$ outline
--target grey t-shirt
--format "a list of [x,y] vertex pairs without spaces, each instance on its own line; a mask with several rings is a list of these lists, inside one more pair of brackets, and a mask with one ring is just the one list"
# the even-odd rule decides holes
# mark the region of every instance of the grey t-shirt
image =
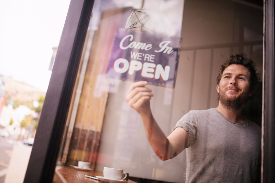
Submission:
[[245,182],[243,183],[258,182],[260,174],[261,140],[261,128],[253,122],[247,119],[242,123],[235,123],[223,116],[220,112],[213,108],[206,110],[198,110],[190,111],[179,120],[174,129],[181,126],[189,135],[190,143],[186,150],[187,157],[186,182],[199,182],[206,183],[210,182],[237,183]]

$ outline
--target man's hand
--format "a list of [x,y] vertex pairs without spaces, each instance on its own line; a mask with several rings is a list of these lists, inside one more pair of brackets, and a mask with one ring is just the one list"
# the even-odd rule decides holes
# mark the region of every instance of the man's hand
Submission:
[[144,115],[151,114],[150,103],[151,97],[153,97],[152,90],[146,87],[147,83],[146,81],[138,81],[140,82],[133,83],[127,93],[127,95],[126,99],[127,103],[141,115]]

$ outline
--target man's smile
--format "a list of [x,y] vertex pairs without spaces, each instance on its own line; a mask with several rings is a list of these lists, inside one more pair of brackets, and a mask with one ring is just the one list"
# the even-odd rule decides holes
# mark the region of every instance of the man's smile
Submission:
[[239,90],[238,88],[234,87],[228,87],[227,91],[236,92],[240,91]]

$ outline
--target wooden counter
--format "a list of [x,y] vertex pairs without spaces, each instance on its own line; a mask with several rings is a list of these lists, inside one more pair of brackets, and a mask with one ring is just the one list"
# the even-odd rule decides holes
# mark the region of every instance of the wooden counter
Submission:
[[[54,177],[53,182],[56,183],[92,183],[90,182],[98,183],[102,183],[103,181],[96,180],[84,177],[86,176],[84,175],[97,176],[101,176],[103,175],[102,172],[94,171],[86,171],[76,170],[75,168],[66,166],[56,166],[55,174]],[[135,183],[134,181],[128,180],[128,183]]]

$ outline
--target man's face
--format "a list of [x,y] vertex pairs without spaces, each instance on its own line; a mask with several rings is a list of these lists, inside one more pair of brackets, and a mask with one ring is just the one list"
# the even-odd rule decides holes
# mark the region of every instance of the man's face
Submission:
[[217,86],[217,91],[219,94],[219,100],[223,106],[227,107],[231,109],[235,109],[237,110],[241,108],[248,98],[248,97],[252,96],[253,93],[249,92],[250,82],[250,74],[247,68],[242,65],[232,64],[227,67],[224,71],[221,78],[220,82]]

